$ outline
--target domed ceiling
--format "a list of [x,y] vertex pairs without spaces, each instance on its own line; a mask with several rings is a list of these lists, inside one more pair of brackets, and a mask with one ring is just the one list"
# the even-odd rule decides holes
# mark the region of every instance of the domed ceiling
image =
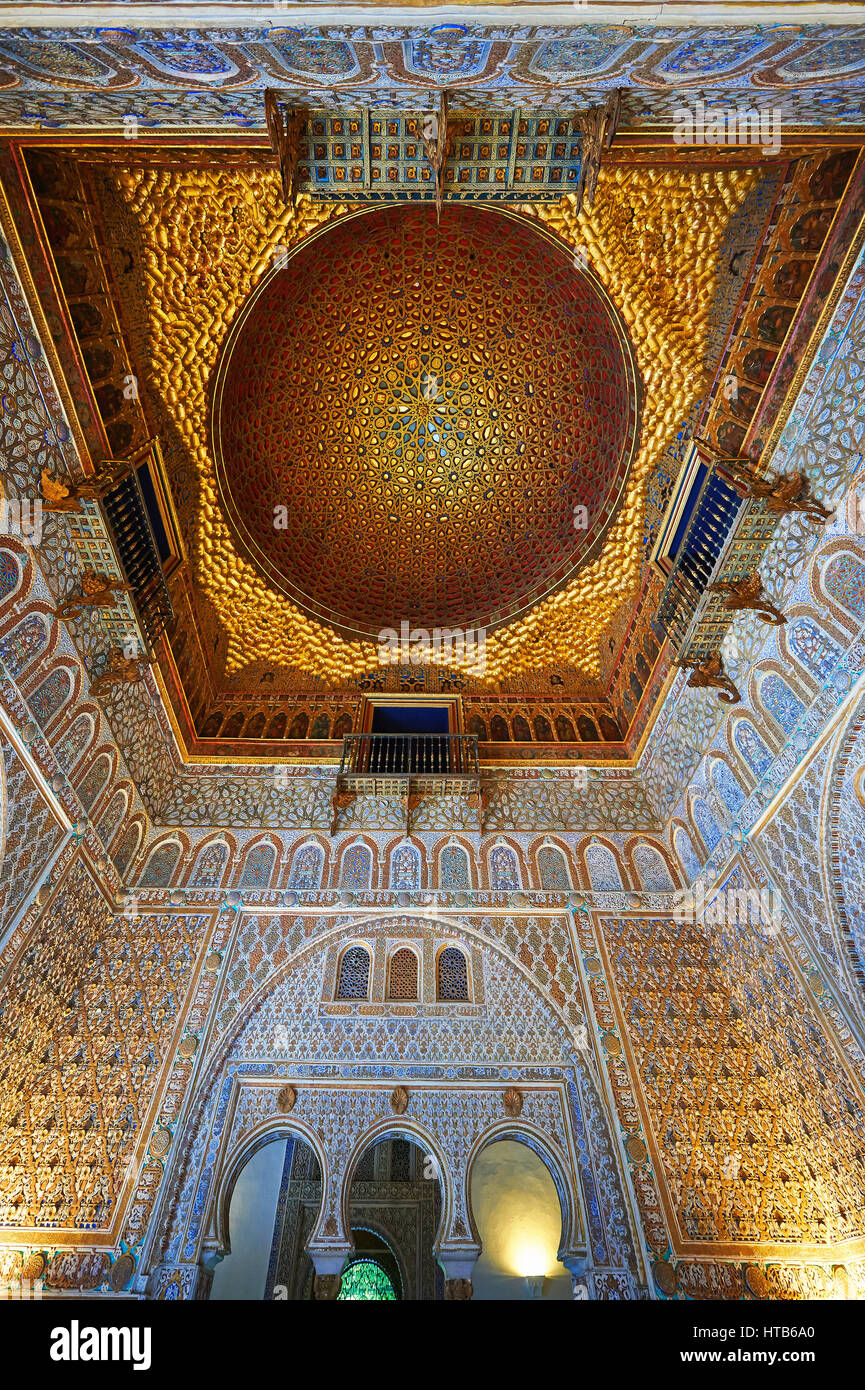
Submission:
[[579,268],[556,238],[517,216],[466,205],[448,205],[438,227],[432,207],[400,204],[345,218],[304,239],[260,284],[238,315],[221,355],[212,396],[212,439],[223,503],[238,542],[265,578],[309,614],[352,636],[372,636],[405,620],[414,627],[499,626],[563,585],[597,550],[618,506],[636,445],[638,429],[636,374],[630,343],[601,284]]

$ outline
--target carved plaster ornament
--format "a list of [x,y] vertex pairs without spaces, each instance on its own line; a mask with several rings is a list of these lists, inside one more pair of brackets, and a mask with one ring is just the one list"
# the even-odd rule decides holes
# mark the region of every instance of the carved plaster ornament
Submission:
[[390,1099],[390,1104],[394,1113],[400,1115],[404,1114],[408,1107],[409,1099],[408,1091],[402,1086],[397,1086],[392,1093]]
[[277,1107],[280,1113],[287,1114],[293,1109],[297,1099],[297,1092],[295,1088],[289,1084],[281,1088],[277,1096]]
[[754,611],[766,621],[774,625],[786,624],[787,619],[776,606],[765,596],[762,581],[758,571],[754,571],[741,579],[729,581],[721,581],[707,585],[706,591],[726,595],[722,600],[722,607],[729,611]]
[[511,1086],[504,1094],[503,1101],[505,1111],[508,1116],[512,1118],[516,1118],[521,1114],[523,1107],[523,1096],[520,1090]]
[[694,688],[716,688],[721,692],[720,699],[727,704],[738,704],[741,698],[738,690],[734,683],[724,670],[723,660],[719,651],[698,664],[687,661],[675,661],[675,665],[691,671],[687,686]]

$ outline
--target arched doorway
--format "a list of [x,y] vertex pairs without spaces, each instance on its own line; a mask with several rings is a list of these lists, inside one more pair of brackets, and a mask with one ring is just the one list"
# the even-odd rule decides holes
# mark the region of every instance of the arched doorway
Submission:
[[[441,1217],[441,1193],[436,1162],[409,1138],[394,1136],[369,1144],[357,1162],[350,1186],[348,1216],[355,1249],[344,1271],[339,1299],[345,1301],[364,1299],[432,1300],[443,1297],[443,1275],[432,1252]],[[386,1280],[394,1292],[388,1293]]]
[[353,1228],[352,1232],[355,1242],[355,1252],[343,1270],[338,1301],[398,1301],[402,1295],[401,1281],[398,1263],[389,1245],[374,1232]]
[[321,1205],[321,1174],[318,1160],[311,1147],[300,1138],[276,1136],[255,1151],[238,1174],[231,1193],[228,1215],[230,1251],[215,1268],[210,1300],[292,1300],[311,1297],[312,1265],[304,1249]]
[[572,1299],[571,1275],[556,1259],[562,1236],[563,1214],[555,1184],[545,1161],[524,1142],[505,1137],[486,1146],[477,1157],[471,1170],[470,1193],[473,1214],[483,1248],[472,1275],[474,1300],[504,1300],[540,1297],[547,1299]]

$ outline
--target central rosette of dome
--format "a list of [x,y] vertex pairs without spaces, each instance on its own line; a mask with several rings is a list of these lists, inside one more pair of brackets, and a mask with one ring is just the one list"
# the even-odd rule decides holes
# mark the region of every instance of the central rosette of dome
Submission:
[[636,378],[630,344],[601,286],[574,266],[566,249],[529,221],[463,204],[446,207],[439,226],[427,205],[396,205],[336,221],[298,245],[285,266],[261,283],[232,328],[217,368],[212,439],[224,507],[243,551],[267,578],[306,612],[350,635],[370,636],[407,620],[413,628],[501,626],[559,587],[597,550],[617,507],[637,440]]

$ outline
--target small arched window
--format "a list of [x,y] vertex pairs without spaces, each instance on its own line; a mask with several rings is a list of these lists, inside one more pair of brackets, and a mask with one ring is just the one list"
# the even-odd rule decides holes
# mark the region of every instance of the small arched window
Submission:
[[817,680],[822,682],[828,679],[841,657],[841,649],[809,618],[800,618],[791,625],[788,636],[790,647],[795,657]]
[[45,728],[67,701],[72,691],[72,680],[68,671],[61,667],[52,673],[29,698],[28,703],[34,717],[41,727]]
[[600,892],[620,891],[623,885],[615,856],[609,848],[601,844],[590,844],[586,850],[585,857],[593,890]]
[[25,619],[8,635],[0,641],[0,658],[12,677],[16,678],[33,662],[35,658],[48,644],[49,635],[46,621],[39,615],[34,614]]
[[701,871],[701,862],[697,856],[687,831],[680,827],[675,830],[674,839],[674,845],[688,883],[692,883],[699,875]]
[[440,859],[440,884],[443,889],[454,890],[468,890],[470,886],[468,858],[466,851],[459,845],[446,845],[441,852]]
[[254,847],[247,856],[239,886],[243,888],[256,888],[263,889],[269,886],[276,856],[275,849],[269,845]]
[[148,860],[140,880],[140,887],[160,888],[169,887],[181,853],[181,846],[175,842],[170,842],[155,849]]
[[745,794],[727,763],[717,758],[711,765],[711,780],[724,805],[733,817],[737,814],[747,799]]
[[756,778],[760,779],[768,770],[772,763],[772,754],[762,738],[748,719],[741,718],[737,721],[734,729],[733,740],[735,746]]
[[57,759],[62,769],[68,773],[73,767],[91,740],[94,727],[94,721],[92,715],[85,713],[78,716],[57,747],[56,752]]
[[419,851],[413,846],[404,845],[397,848],[391,858],[391,887],[395,890],[417,891],[420,887],[421,867]]
[[789,732],[801,719],[805,712],[804,706],[783,679],[775,673],[761,676],[759,688],[760,699],[764,707],[784,732]]
[[560,850],[551,846],[543,846],[538,853],[538,866],[542,889],[549,891],[561,891],[570,889],[570,882],[564,856]]
[[292,863],[289,887],[296,890],[313,890],[318,889],[321,883],[324,859],[323,850],[318,846],[311,843],[302,847],[296,854]]
[[827,592],[842,606],[860,620],[865,616],[865,565],[860,558],[850,553],[842,553],[833,560],[826,570],[824,576],[824,584]]
[[10,551],[0,550],[0,602],[6,599],[18,587],[21,573],[17,558]]
[[340,962],[337,992],[336,998],[342,1000],[367,999],[369,990],[370,958],[368,950],[361,946],[352,946],[345,951]]
[[111,770],[111,759],[109,754],[103,753],[92,763],[77,787],[78,796],[85,810],[89,812],[106,786]]
[[634,851],[634,862],[642,887],[648,891],[670,891],[673,886],[667,866],[659,851],[652,846],[641,842]]
[[129,827],[124,834],[114,856],[114,863],[118,873],[123,877],[127,871],[139,847],[143,831],[139,822]]
[[229,847],[225,842],[217,841],[206,845],[199,853],[190,882],[199,887],[213,888],[221,884],[223,874],[229,858]]
[[504,846],[497,846],[490,853],[490,870],[491,884],[493,891],[516,891],[519,887],[519,875],[516,855],[513,850]]
[[466,958],[462,951],[454,947],[446,947],[439,955],[437,965],[437,998],[441,1001],[468,1001],[468,975]]
[[694,821],[707,849],[711,853],[720,841],[721,833],[707,805],[703,800],[698,798],[693,805],[693,811]]
[[418,1000],[418,958],[411,949],[403,946],[395,952],[390,960],[388,984],[388,999],[393,1000]]
[[372,858],[370,849],[364,845],[355,845],[348,848],[343,856],[340,883],[340,888],[356,891],[368,890],[371,886],[372,866]]
[[123,789],[119,789],[114,795],[97,828],[97,834],[105,846],[109,845],[119,827],[126,812],[128,801],[128,793]]

